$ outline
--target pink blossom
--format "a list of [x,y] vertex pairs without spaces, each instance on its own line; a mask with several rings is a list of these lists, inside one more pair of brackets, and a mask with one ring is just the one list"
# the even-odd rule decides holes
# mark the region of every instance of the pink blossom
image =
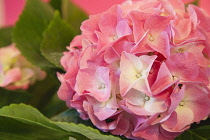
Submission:
[[4,87],[8,89],[27,89],[31,84],[35,83],[35,81],[44,79],[46,77],[46,73],[35,66],[34,66],[27,61],[21,54],[14,44],[11,45],[6,47],[4,47],[0,48],[0,87]]
[[209,116],[210,112],[210,82],[210,70],[209,66],[210,50],[209,40],[210,34],[209,26],[210,20],[209,16],[199,8],[190,4],[185,11],[184,5],[181,0],[150,0],[142,1],[127,1],[119,5],[115,5],[105,12],[96,15],[92,15],[89,19],[83,22],[81,28],[82,34],[75,37],[61,59],[61,63],[67,73],[57,75],[61,83],[58,95],[60,99],[66,101],[67,106],[75,108],[80,113],[80,117],[84,119],[90,119],[96,127],[106,132],[108,131],[115,135],[123,135],[129,138],[138,140],[145,139],[155,139],[171,140],[189,128],[193,122],[197,123]]

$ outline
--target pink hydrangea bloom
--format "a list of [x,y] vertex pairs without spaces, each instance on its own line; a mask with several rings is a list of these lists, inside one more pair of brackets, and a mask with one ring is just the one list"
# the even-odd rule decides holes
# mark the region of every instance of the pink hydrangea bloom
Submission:
[[97,15],[93,15],[81,25],[82,34],[75,37],[61,59],[61,63],[67,73],[58,75],[61,85],[58,94],[59,98],[67,102],[67,106],[75,108],[80,114],[81,118],[91,120],[95,126],[104,131],[108,131],[115,135],[123,135],[129,138],[134,139],[171,140],[189,128],[193,122],[199,122],[209,116],[210,112],[210,66],[210,17],[203,10],[193,5],[189,5],[186,9],[184,3],[180,0],[140,0],[138,1],[127,1],[120,5],[115,5],[105,12]]
[[39,67],[34,66],[27,61],[21,54],[19,50],[16,48],[14,44],[11,45],[6,47],[4,47],[0,48],[0,87],[4,87],[5,88],[14,90],[15,89],[27,89],[29,86],[30,85],[34,83],[35,81],[44,79],[46,77],[46,73],[38,68]]

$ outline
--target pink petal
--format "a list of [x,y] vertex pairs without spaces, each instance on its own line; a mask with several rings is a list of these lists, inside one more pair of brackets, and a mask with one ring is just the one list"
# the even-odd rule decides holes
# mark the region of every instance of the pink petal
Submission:
[[66,82],[64,78],[64,75],[58,73],[57,75],[61,83],[61,86],[59,88],[58,93],[57,91],[58,97],[62,100],[67,101],[71,99],[73,95],[74,91],[72,89]]
[[169,42],[169,38],[168,34],[164,31],[162,32],[160,32],[155,39],[155,37],[153,37],[153,35],[150,37],[154,38],[154,41],[148,40],[147,42],[148,44],[151,48],[165,56],[167,59],[170,55],[170,49]]
[[78,93],[83,94],[84,91],[86,91],[90,92],[90,95],[94,97],[97,100],[101,102],[107,101],[110,96],[111,84],[110,85],[109,74],[109,68],[105,67],[98,67],[93,65],[90,68],[81,70],[78,72],[76,86],[75,84],[75,89]]
[[104,13],[103,14],[100,18],[98,24],[101,32],[106,35],[109,36],[113,36],[113,37],[117,35],[116,30],[116,28],[118,20],[119,12],[118,14],[119,7],[115,5],[116,6],[111,7],[109,10]]
[[128,24],[128,22],[124,21],[119,21],[117,24],[116,28],[116,32],[119,39],[120,38],[124,36],[132,34],[132,31]]
[[22,76],[22,74],[20,68],[15,68],[8,70],[5,74],[2,80],[3,81],[0,85],[2,87],[4,87],[10,84],[18,81],[21,80]]
[[152,86],[151,89],[153,93],[153,95],[156,95],[166,89],[177,81],[173,80],[171,72],[169,70],[164,62],[163,62],[160,67],[159,71],[158,72],[157,78],[155,82]]

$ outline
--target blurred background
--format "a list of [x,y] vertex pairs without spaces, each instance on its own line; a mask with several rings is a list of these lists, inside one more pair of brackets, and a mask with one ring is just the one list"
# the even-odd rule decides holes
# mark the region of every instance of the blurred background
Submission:
[[[14,25],[18,18],[24,6],[24,4],[26,0],[0,0],[0,27],[9,26]],[[106,10],[110,7],[115,4],[121,3],[122,2],[126,0],[71,0],[73,3],[82,9],[88,14],[96,14],[102,12]],[[189,3],[198,2],[198,6],[204,9],[210,14],[210,10],[209,6],[210,4],[210,0],[183,0],[186,4]],[[47,2],[50,0],[44,0],[43,1]]]

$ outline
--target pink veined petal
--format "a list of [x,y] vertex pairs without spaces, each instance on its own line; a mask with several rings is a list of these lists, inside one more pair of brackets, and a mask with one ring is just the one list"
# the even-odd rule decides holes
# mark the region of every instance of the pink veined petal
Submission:
[[129,110],[126,112],[129,112],[133,114],[133,113],[137,115],[143,116],[147,116],[154,115],[154,113],[150,112],[145,109],[145,105],[133,105],[132,103],[128,103],[127,101],[126,106],[126,108]]
[[195,58],[191,53],[178,53],[171,56],[171,57],[166,60],[166,64],[173,76],[177,77],[184,81],[196,80],[199,74],[199,67]]
[[64,75],[57,73],[59,79],[61,83],[61,86],[59,88],[58,93],[57,91],[58,97],[62,100],[67,101],[71,99],[73,95],[73,91],[74,92],[66,82],[64,78]]
[[101,121],[102,121],[109,118],[110,117],[117,111],[117,107],[118,107],[116,103],[116,100],[114,98],[116,97],[113,97],[107,101],[105,102],[101,102],[103,103],[96,101],[98,100],[93,99],[89,97],[88,98],[89,101],[92,105],[93,103],[93,112],[96,117]]
[[130,16],[133,23],[133,31],[135,42],[136,43],[140,40],[145,33],[144,27],[144,23],[147,17],[151,15],[151,14],[146,13],[138,11],[130,11],[132,12],[128,15]]
[[162,32],[166,29],[170,21],[170,19],[171,18],[157,15],[151,15],[153,16],[149,16],[146,20],[144,25],[144,29],[145,31],[149,30],[149,35],[150,33],[153,37],[154,38],[155,38]]
[[123,96],[133,87],[139,90],[144,90],[141,92],[147,92],[149,95],[150,93],[149,84],[147,80],[147,76],[148,76],[150,70],[153,63],[156,58],[156,56],[155,55],[151,56],[142,56],[138,57],[134,55],[124,52],[121,57],[120,68],[121,72],[120,79],[120,91],[122,96]]
[[166,130],[161,126],[159,131],[160,131],[161,134],[165,137],[169,139],[169,140],[174,139],[183,132],[171,132]]
[[[182,0],[169,0],[170,4],[172,5],[175,10],[181,10],[181,11],[184,11],[185,10],[185,6],[184,3],[182,2]],[[184,1],[187,1],[187,0],[184,0]],[[189,0],[188,1],[189,1]]]
[[105,54],[104,53],[104,58],[107,63],[112,63],[116,61],[120,60],[121,54],[124,51],[129,53],[133,46],[130,42],[127,41],[125,37],[123,37],[119,39],[112,44],[112,46],[107,48]]
[[151,96],[152,95],[151,91],[147,78],[145,77],[146,78],[138,79],[131,85],[133,88],[143,92],[148,95]]
[[177,114],[175,111],[171,113],[169,118],[165,121],[162,123],[161,124],[161,125],[163,128],[164,129],[167,131],[171,132],[172,130],[176,125],[178,120],[177,119]]
[[83,47],[82,44],[82,40],[84,36],[82,35],[79,35],[75,36],[70,44],[70,47],[69,45],[68,50],[73,51],[79,49],[80,51]]
[[113,47],[109,47],[106,51],[104,57],[105,61],[108,63],[112,63],[118,60],[120,60],[120,56]]
[[166,105],[164,100],[157,99],[152,97],[150,97],[150,100],[145,102],[145,110],[149,111],[147,112],[158,113],[163,112],[167,110],[167,105]]
[[[149,38],[149,40],[147,42],[148,44],[151,48],[165,56],[166,58],[170,57],[170,49],[169,42],[169,38],[168,34],[164,31],[162,32],[160,32],[156,38],[152,36],[151,37],[155,40],[150,40],[150,36]],[[147,35],[149,36],[151,35]]]
[[203,52],[203,50],[205,47],[201,45],[199,46],[191,47],[189,48],[189,52],[193,53],[195,56],[199,65],[203,67],[207,67],[208,63],[209,65],[208,59],[204,57]]
[[117,24],[116,29],[117,37],[120,38],[124,36],[132,34],[132,30],[131,29],[126,21],[119,21]]
[[195,11],[190,4],[187,8],[187,10],[190,16],[191,22],[192,20],[193,28],[196,28],[198,24],[199,24],[197,15]]
[[105,67],[97,67],[97,65],[95,69],[93,64],[92,67],[93,68],[84,69],[79,71],[77,77],[77,81],[75,87],[75,89],[78,93],[83,94],[84,90],[85,91],[91,92],[89,94],[99,101],[102,102],[103,102],[109,99],[111,91],[111,84],[109,78],[109,68]]
[[142,37],[141,39],[140,37],[140,39],[131,50],[131,53],[146,53],[144,52],[148,53],[153,51],[155,50],[151,48],[147,43],[147,41],[148,31],[146,32],[145,33]]
[[118,20],[118,16],[121,16],[117,14],[120,14],[118,13],[119,7],[115,5],[116,6],[111,7],[109,10],[104,13],[103,14],[100,18],[98,24],[101,32],[106,35],[111,37],[112,35],[113,37],[117,35],[116,30],[116,28]]
[[94,47],[92,46],[90,46],[86,48],[83,52],[80,57],[80,62],[79,63],[80,69],[83,69],[88,68],[88,60],[92,59],[91,58],[91,54],[95,53],[92,51],[94,51]]
[[87,106],[88,112],[87,110],[90,120],[91,118],[91,122],[97,127],[102,130],[107,131],[108,127],[105,121],[101,121],[94,115],[93,111],[93,107],[90,103],[86,103],[89,104]]
[[139,131],[134,131],[133,134],[134,136],[140,139],[144,138],[142,139],[153,140],[170,140],[169,138],[162,136],[160,132],[159,133],[160,129],[160,125],[158,124],[156,125],[152,125],[143,130]]
[[160,68],[158,72],[157,78],[155,82],[152,86],[151,88],[153,95],[156,95],[166,89],[170,86],[176,82],[176,80],[173,80],[171,72],[169,70],[164,62],[163,62],[160,67]]
[[185,92],[185,85],[183,85],[181,89],[178,87],[178,84],[174,89],[174,90],[170,97],[171,103],[171,104],[167,112],[169,114],[170,114],[178,107],[180,102],[183,100]]
[[194,115],[193,121],[195,122],[199,122],[200,121],[210,114],[210,99],[208,97],[208,91],[206,91],[206,89],[198,85],[194,84],[188,84],[190,85],[186,85],[185,96],[184,100],[183,98],[184,106],[185,107],[191,109]]
[[152,66],[148,76],[148,81],[151,88],[152,91],[152,86],[155,82],[157,78],[158,72],[160,68],[161,62],[155,60]]
[[143,105],[144,103],[145,94],[140,91],[137,90],[132,88],[133,89],[130,89],[126,95],[125,94],[124,98],[126,101],[127,102],[133,105]]
[[74,89],[76,81],[76,76],[78,72],[79,68],[78,60],[79,58],[79,52],[77,51],[73,51],[75,52],[66,53],[61,59],[61,64],[66,66],[67,71],[64,77],[66,77],[63,79],[69,79],[65,82],[68,82],[70,85],[72,89]]
[[209,7],[209,0],[202,0],[200,1],[198,6],[203,9],[209,14],[207,15],[210,15],[210,11],[208,5]]
[[117,124],[117,128],[110,132],[113,134],[116,135],[122,135],[126,133],[129,129],[130,125],[130,121],[128,116],[121,114],[120,115],[118,118]]
[[88,20],[85,20],[82,24],[80,28],[81,28],[81,31],[83,31],[85,36],[94,43],[96,43],[98,41],[97,37],[95,33],[95,31],[100,31],[99,27],[98,26],[99,19],[101,15],[99,14],[97,15],[91,15]]
[[174,29],[175,33],[174,40],[182,40],[184,39],[190,34],[191,30],[191,20],[189,19],[183,19],[178,21],[180,22],[176,25],[174,25]]
[[194,115],[192,110],[186,107],[182,107],[178,106],[176,110],[177,116],[177,123],[175,127],[171,129],[174,130],[176,132],[183,131],[182,129],[189,125],[191,125],[193,122]]
[[96,52],[97,51],[103,51],[103,49],[104,49],[106,45],[111,45],[114,40],[115,42],[114,37],[110,36],[108,36],[100,32],[96,31],[95,32],[97,36],[98,40],[97,44],[98,44]]
[[[135,64],[139,66],[136,66],[140,68],[142,66],[142,62],[140,61],[139,60],[136,56],[130,54],[129,56],[127,53],[122,53],[120,65],[121,72],[120,79],[120,85],[121,93],[122,95],[126,94],[126,93],[129,89],[127,88],[137,80],[137,79],[136,75],[140,72],[137,68],[136,70],[135,67],[131,64]],[[134,61],[133,63],[129,61]]]
[[208,14],[204,12],[203,9],[201,9],[194,5],[191,5],[191,6],[195,11],[197,15],[199,22],[199,26],[203,28],[204,30],[205,28],[205,31],[209,32],[210,30],[210,25],[209,27],[210,23],[210,16],[208,15],[206,15]]

